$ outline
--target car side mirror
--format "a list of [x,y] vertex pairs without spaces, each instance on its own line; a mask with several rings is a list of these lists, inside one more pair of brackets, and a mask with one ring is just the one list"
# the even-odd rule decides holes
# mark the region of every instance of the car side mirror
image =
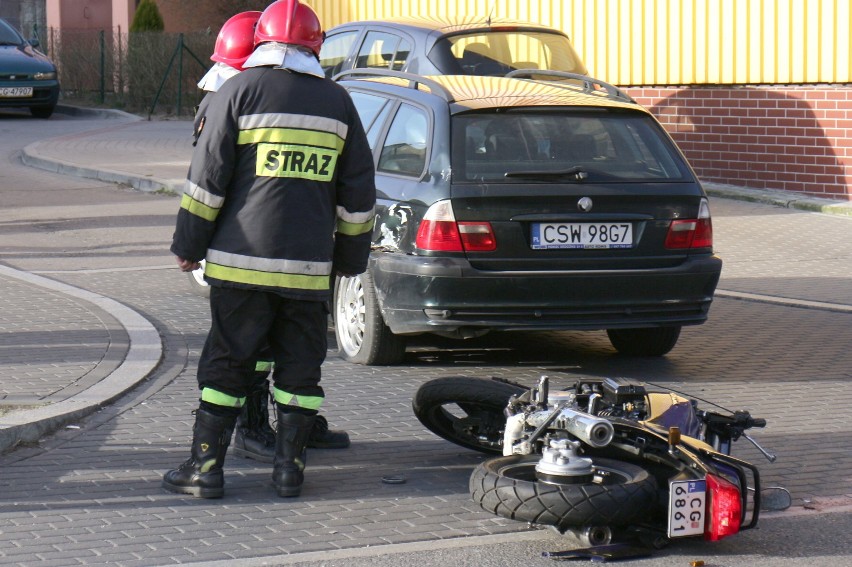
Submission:
[[40,41],[36,38],[32,38],[28,40],[28,42],[31,46],[35,48],[39,47],[40,43]]

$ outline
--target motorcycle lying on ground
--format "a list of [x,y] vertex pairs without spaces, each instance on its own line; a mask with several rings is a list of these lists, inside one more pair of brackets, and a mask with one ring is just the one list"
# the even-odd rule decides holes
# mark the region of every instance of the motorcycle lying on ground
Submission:
[[661,548],[674,538],[700,537],[713,542],[756,526],[764,497],[763,508],[784,509],[790,505],[789,491],[776,487],[762,493],[758,467],[730,455],[732,442],[745,437],[771,462],[776,459],[746,433],[747,429],[764,427],[766,422],[745,411],[710,411],[699,408],[698,400],[652,385],[620,378],[582,379],[566,390],[551,390],[546,375],[533,389],[504,380],[469,377],[443,377],[424,383],[413,397],[413,412],[425,427],[449,442],[493,456],[475,467],[469,482],[471,498],[485,510],[501,517],[550,527],[602,552],[624,541],[641,543],[641,547],[631,548],[637,558],[642,549]]

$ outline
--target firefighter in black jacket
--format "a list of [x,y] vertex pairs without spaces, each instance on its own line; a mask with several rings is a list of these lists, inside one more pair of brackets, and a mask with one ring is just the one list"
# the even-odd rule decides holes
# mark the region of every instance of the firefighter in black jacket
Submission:
[[[203,128],[208,107],[213,96],[226,81],[243,70],[245,63],[254,50],[255,27],[262,13],[258,11],[246,11],[234,15],[224,23],[218,34],[211,59],[215,63],[198,83],[198,87],[207,93],[197,109],[194,125],[195,144]],[[236,423],[233,441],[233,450],[236,455],[268,463],[274,462],[275,432],[269,424],[269,393],[268,378],[274,365],[267,347],[260,354],[261,358],[256,364],[254,379]],[[306,446],[310,448],[346,448],[351,444],[346,431],[330,429],[327,420],[321,415],[317,415]]]
[[274,359],[273,388],[278,425],[272,478],[279,496],[298,496],[304,483],[304,448],[324,396],[319,373],[327,352],[327,306],[334,274],[353,275],[366,270],[374,218],[375,192],[372,155],[358,115],[346,90],[325,78],[317,59],[324,35],[315,12],[297,0],[277,0],[262,13],[255,30],[255,48],[242,73],[227,80],[210,103],[192,160],[171,249],[183,271],[198,269],[200,259],[206,259],[205,274],[210,286],[211,328],[199,361],[198,374],[201,398],[196,415],[190,459],[164,475],[163,486],[170,491],[211,498],[224,495],[223,462],[237,416],[249,390],[259,352],[268,343]]

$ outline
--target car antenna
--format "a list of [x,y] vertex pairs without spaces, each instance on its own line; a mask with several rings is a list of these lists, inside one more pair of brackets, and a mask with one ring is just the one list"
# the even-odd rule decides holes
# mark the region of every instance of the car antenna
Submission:
[[486,21],[487,26],[491,27],[492,17],[495,7],[493,3],[492,6],[492,7],[489,13],[488,17]]

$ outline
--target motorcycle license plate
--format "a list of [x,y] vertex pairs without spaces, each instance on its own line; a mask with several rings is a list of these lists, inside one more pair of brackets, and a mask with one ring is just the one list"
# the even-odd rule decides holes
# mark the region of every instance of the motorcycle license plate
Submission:
[[689,481],[674,481],[670,483],[668,525],[668,537],[670,538],[700,535],[704,533],[705,525],[706,494],[706,480],[691,480]]

